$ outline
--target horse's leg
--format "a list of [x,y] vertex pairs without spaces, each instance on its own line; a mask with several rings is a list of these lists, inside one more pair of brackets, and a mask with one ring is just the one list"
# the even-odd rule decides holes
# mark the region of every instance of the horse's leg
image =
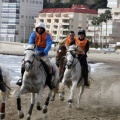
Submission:
[[72,81],[72,86],[70,90],[70,95],[68,100],[69,104],[69,107],[71,107],[71,105],[73,102],[73,100],[75,89],[77,86],[77,81]]
[[25,92],[25,89],[23,89],[18,93],[17,98],[17,107],[19,118],[23,118],[24,116],[24,114],[21,109],[21,100],[20,96]]
[[8,90],[4,91],[6,92],[1,92],[2,96],[2,101],[0,111],[0,119],[4,119],[5,117],[5,105],[8,93]]
[[80,103],[81,97],[84,91],[84,85],[79,87],[81,88],[80,89],[78,97],[78,103],[77,107],[80,108]]
[[51,97],[51,101],[54,101],[55,100],[55,96],[58,91],[58,84],[53,91],[52,89],[52,91],[53,93]]
[[30,120],[31,118],[32,112],[35,102],[35,93],[31,93],[31,103],[27,116],[27,120]]
[[43,87],[39,87],[41,88],[39,91],[37,99],[37,110],[42,110],[42,107],[40,105],[42,95],[43,89]]
[[50,90],[46,99],[45,103],[43,107],[43,113],[47,113],[47,107],[49,104],[50,99],[52,92],[52,90]]
[[64,99],[64,94],[65,82],[65,78],[64,80],[63,78],[62,83],[60,83],[59,88],[59,93],[60,91],[59,96],[60,100],[63,101]]

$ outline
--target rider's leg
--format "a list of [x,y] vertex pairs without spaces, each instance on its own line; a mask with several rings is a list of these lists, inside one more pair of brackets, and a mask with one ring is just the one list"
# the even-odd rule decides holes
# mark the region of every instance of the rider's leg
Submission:
[[3,82],[2,70],[0,68],[0,90],[3,92],[7,91],[6,90],[5,84]]
[[49,74],[47,78],[46,83],[51,90],[55,88],[55,86],[53,82],[52,81],[52,66],[50,60],[48,56],[45,56],[40,58],[49,66]]
[[80,59],[79,58],[82,70],[82,74],[84,78],[84,84],[87,86],[89,86],[88,75],[88,67],[86,57],[86,55],[82,55]]
[[18,80],[16,84],[20,86],[22,85],[23,73],[24,75],[25,70],[24,65],[22,65],[21,70],[21,76],[19,80]]

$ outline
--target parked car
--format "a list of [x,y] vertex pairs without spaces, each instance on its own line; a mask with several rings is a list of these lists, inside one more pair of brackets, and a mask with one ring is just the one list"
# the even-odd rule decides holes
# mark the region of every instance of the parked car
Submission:
[[114,53],[115,52],[115,48],[106,48],[104,53]]

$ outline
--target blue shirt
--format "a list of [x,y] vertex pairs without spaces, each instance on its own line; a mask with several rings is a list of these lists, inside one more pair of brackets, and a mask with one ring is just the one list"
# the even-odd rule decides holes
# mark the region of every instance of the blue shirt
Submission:
[[[36,46],[35,50],[36,48],[36,51],[43,52],[46,54],[44,56],[48,55],[49,50],[51,49],[52,43],[52,39],[49,33],[48,33],[46,37],[46,47],[44,48]],[[35,31],[31,33],[28,44],[30,45],[35,44],[36,34],[36,32]]]

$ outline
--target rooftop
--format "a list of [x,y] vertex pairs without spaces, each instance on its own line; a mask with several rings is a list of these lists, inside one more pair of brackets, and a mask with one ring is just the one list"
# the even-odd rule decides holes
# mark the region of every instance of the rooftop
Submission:
[[95,14],[98,14],[98,11],[94,9],[89,9],[89,7],[85,5],[80,4],[82,5],[75,5],[73,4],[71,8],[50,8],[41,10],[39,13],[63,13],[68,12],[81,13]]

